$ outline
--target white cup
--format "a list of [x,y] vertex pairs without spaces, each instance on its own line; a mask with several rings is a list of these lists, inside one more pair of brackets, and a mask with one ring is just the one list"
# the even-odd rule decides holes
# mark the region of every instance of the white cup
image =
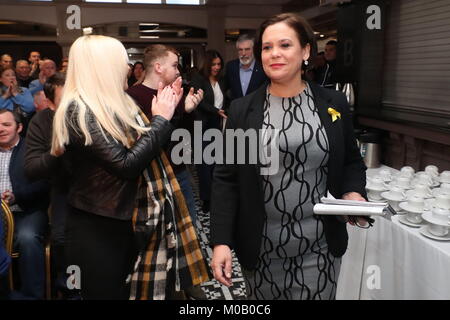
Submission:
[[428,227],[429,232],[434,235],[436,236],[443,237],[447,235],[449,231],[448,232],[448,227],[443,226],[434,224],[429,224]]
[[441,194],[443,194],[450,195],[450,183],[442,183],[440,186],[440,190],[439,190]]
[[432,175],[433,176],[438,176],[439,174],[439,170],[437,166],[433,165],[429,165],[425,167],[424,171]]
[[414,223],[420,223],[423,221],[422,216],[421,217],[424,207],[424,199],[421,197],[416,196],[413,196],[409,197],[407,202],[408,206],[411,210],[416,212],[407,211],[406,219],[411,222]]
[[433,185],[433,180],[431,176],[424,172],[421,173],[416,175],[414,179],[414,184],[418,184]]
[[368,191],[368,197],[372,200],[377,200],[375,201],[382,200],[382,198],[381,193],[386,190],[387,190],[387,187],[385,183],[382,178],[378,177],[375,177],[371,179],[368,179],[367,187]]
[[[439,222],[443,223],[444,224],[448,224],[450,221],[450,211],[449,209],[445,209],[436,207],[432,209],[432,217]],[[450,227],[450,224],[449,225]]]
[[400,176],[398,177],[397,177],[394,183],[394,185],[398,186],[404,189],[409,189],[410,187],[411,180],[408,178],[404,176]]
[[420,213],[408,212],[407,211],[406,218],[407,220],[413,223],[418,224],[422,222],[423,221],[422,217]]
[[400,187],[396,186],[391,186],[390,189],[388,193],[389,197],[395,200],[399,200],[400,201],[404,199],[405,199],[406,195],[405,197],[404,189]]
[[450,183],[450,171],[448,170],[441,172],[440,177],[439,175],[440,179],[440,182],[443,183]]
[[396,177],[396,178],[403,177],[409,178],[410,180],[414,177],[414,173],[408,172],[401,172],[397,174]]
[[[449,225],[450,217],[450,210],[439,208],[433,208],[432,213],[432,217],[439,222]],[[449,231],[447,226],[432,223],[429,225],[429,229],[430,233],[434,234],[434,235],[442,237],[447,235]]]
[[439,194],[435,197],[434,206],[435,208],[439,208],[446,209],[446,210],[450,209],[450,195],[446,194]]
[[415,170],[410,166],[405,166],[401,168],[400,171],[401,173],[406,172],[413,174],[415,173]]
[[369,189],[386,190],[386,185],[384,181],[381,177],[373,177],[375,178],[368,179],[368,187]]
[[386,194],[389,199],[387,199],[390,206],[396,211],[400,211],[401,209],[399,206],[400,202],[404,200],[405,196],[404,189],[401,188],[396,186],[394,186],[390,188],[390,189]]
[[411,194],[411,195],[415,195],[420,197],[427,198],[432,196],[431,191],[431,190],[427,184],[418,184],[414,185],[414,189],[412,189]]
[[383,169],[379,172],[378,176],[384,180],[382,181],[391,181],[392,179],[392,175],[389,169]]

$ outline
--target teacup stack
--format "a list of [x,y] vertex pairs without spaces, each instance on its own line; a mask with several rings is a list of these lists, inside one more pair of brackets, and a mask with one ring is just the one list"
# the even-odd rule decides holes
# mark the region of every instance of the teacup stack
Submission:
[[406,220],[413,224],[418,224],[422,223],[423,219],[422,218],[422,213],[424,212],[425,202],[424,198],[419,196],[414,195],[407,198],[407,201],[404,202],[400,202],[399,207],[406,212]]
[[450,183],[450,170],[448,170],[441,172],[441,174],[437,177],[437,181],[441,184],[448,183]]
[[422,215],[423,219],[429,223],[427,230],[433,235],[437,237],[443,237],[447,236],[449,232],[450,222],[450,209],[446,209],[438,207],[434,207],[430,212],[426,212]]
[[434,188],[432,191],[433,198],[434,197],[436,197],[441,194],[448,195],[450,195],[450,183],[442,183],[438,188]]
[[390,190],[381,193],[381,197],[387,200],[389,204],[396,212],[400,212],[401,208],[400,208],[399,204],[406,199],[406,195],[404,189],[397,186],[393,186],[388,189]]
[[413,168],[409,166],[406,166],[401,168],[400,172],[396,175],[395,175],[389,184],[389,187],[399,187],[405,190],[411,189],[412,188],[411,183],[414,177],[414,172],[415,172]]
[[381,195],[381,193],[387,190],[388,190],[388,188],[383,178],[377,176],[372,178],[368,178],[367,181],[366,188],[368,192],[368,196],[369,200],[374,201],[378,201],[383,199]]

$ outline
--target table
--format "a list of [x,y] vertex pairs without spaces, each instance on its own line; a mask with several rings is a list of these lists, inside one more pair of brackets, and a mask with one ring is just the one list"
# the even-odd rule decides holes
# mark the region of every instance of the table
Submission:
[[374,227],[367,229],[362,229],[348,225],[349,243],[347,251],[342,260],[340,275],[338,281],[336,299],[357,300],[388,299],[402,300],[407,299],[450,299],[450,242],[446,242],[429,239],[421,235],[418,228],[414,228],[401,224],[398,220],[398,216],[394,216],[391,220],[381,217],[374,217],[375,221]]

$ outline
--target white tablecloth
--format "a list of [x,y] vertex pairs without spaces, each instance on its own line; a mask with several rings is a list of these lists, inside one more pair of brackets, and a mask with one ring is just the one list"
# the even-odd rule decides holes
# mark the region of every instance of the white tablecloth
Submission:
[[[348,225],[349,237],[349,247],[343,258],[337,289],[336,299],[364,300],[371,299],[450,299],[450,242],[436,241],[425,237],[419,233],[419,229],[406,226],[398,222],[398,216],[394,216],[391,221],[382,217],[375,217],[375,226],[367,230]],[[376,279],[379,275],[379,284]]]

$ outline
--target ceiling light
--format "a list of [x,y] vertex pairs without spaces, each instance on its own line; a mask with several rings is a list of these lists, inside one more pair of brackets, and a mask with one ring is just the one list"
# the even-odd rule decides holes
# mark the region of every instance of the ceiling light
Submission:
[[158,39],[161,37],[157,36],[140,36],[140,38],[147,39]]

